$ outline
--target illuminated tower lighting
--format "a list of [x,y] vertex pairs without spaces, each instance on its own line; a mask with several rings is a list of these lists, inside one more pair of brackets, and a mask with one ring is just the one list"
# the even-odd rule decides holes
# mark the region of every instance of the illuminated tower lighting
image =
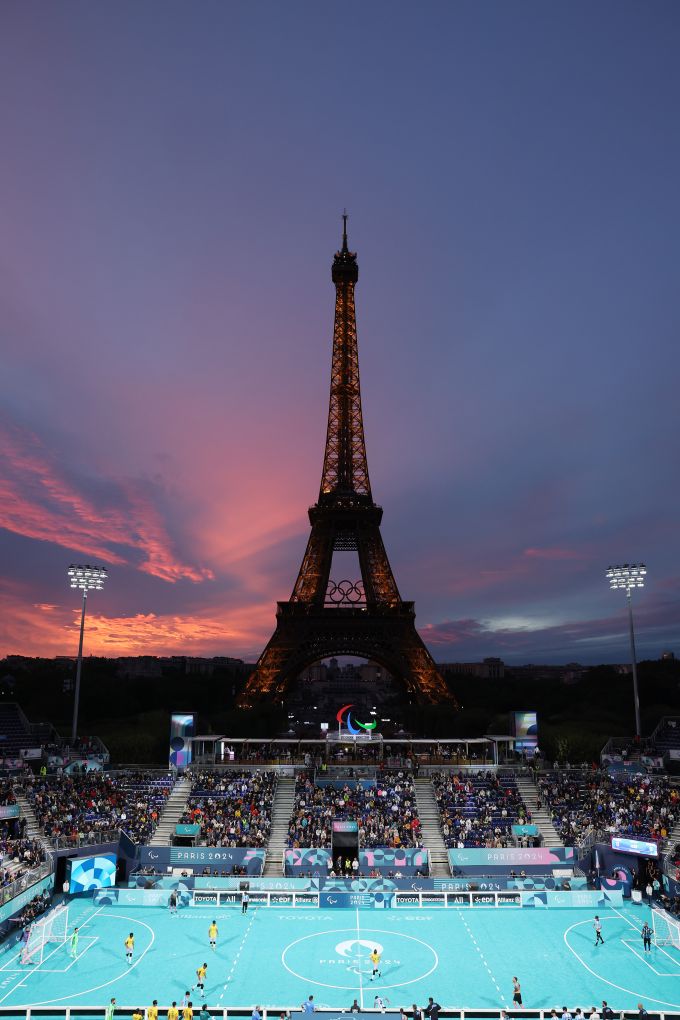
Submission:
[[623,589],[626,593],[628,607],[630,644],[633,682],[636,729],[637,738],[641,737],[640,713],[637,674],[631,591],[635,589],[644,587],[647,571],[644,564],[624,564],[619,566],[610,566],[605,573],[612,590]]
[[83,593],[79,646],[77,664],[75,692],[71,738],[71,743],[74,747],[77,737],[83,643],[86,609],[88,592],[92,590],[102,590],[108,575],[105,568],[96,566],[71,564],[67,571],[71,589],[80,589]]

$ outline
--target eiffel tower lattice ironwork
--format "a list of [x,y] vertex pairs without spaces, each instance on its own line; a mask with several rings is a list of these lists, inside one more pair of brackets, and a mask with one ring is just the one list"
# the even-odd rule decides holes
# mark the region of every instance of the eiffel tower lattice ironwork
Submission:
[[[278,602],[276,630],[261,655],[238,701],[243,707],[265,698],[280,698],[293,680],[311,663],[333,655],[354,655],[378,662],[420,702],[454,701],[415,627],[414,603],[402,601],[379,531],[383,511],[372,499],[365,446],[360,389],[354,291],[358,276],[356,254],[348,250],[346,214],[344,215],[342,248],[335,255],[331,272],[336,291],[330,398],[325,453],[319,499],[309,510],[311,533],[290,600]],[[333,551],[354,549],[358,554],[361,582],[330,582]]]

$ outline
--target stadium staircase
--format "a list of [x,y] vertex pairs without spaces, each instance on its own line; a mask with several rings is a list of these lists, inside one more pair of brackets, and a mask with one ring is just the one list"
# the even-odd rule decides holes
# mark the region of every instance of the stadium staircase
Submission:
[[661,843],[660,852],[662,858],[673,851],[674,847],[680,842],[680,817],[667,838]]
[[[21,813],[21,817],[25,817],[27,821],[25,835],[26,839],[36,840],[46,852],[51,852],[53,849],[52,845],[41,830],[38,821],[31,804],[24,795],[20,787],[14,786],[14,793],[16,801],[20,808]],[[16,870],[21,864],[17,864],[14,868],[10,867],[10,871]]]
[[265,866],[263,876],[281,876],[283,871],[282,863],[284,851],[288,844],[288,830],[293,810],[294,803],[295,781],[293,777],[279,776],[272,806],[272,816],[270,837],[267,845]]
[[537,788],[533,778],[523,774],[518,774],[515,781],[520,794],[525,805],[531,813],[533,823],[538,827],[543,846],[550,847],[560,847],[564,845],[552,822],[550,814],[545,807],[537,808]]
[[419,819],[421,823],[421,837],[423,846],[428,849],[430,856],[430,873],[432,877],[450,877],[451,873],[449,865],[447,849],[441,833],[440,816],[430,778],[415,778],[416,805]]
[[166,802],[157,827],[150,841],[150,846],[165,846],[172,845],[176,827],[186,807],[191,789],[191,776],[184,775],[174,786]]

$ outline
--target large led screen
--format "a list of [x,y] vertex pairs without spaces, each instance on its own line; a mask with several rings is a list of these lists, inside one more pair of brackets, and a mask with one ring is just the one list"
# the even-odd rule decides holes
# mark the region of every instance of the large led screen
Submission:
[[613,850],[624,853],[654,858],[658,858],[659,854],[658,844],[654,841],[637,839],[628,837],[617,836],[613,836],[611,840],[611,846]]
[[69,883],[69,894],[75,894],[114,886],[116,879],[116,854],[107,854],[97,856],[68,859],[66,869],[66,879]]
[[514,723],[515,749],[520,752],[525,751],[533,753],[538,745],[537,734],[537,712],[517,711],[513,713]]
[[184,769],[189,765],[192,759],[192,743],[191,739],[195,734],[194,728],[195,718],[194,713],[173,713],[171,717],[170,742],[169,764],[171,768]]

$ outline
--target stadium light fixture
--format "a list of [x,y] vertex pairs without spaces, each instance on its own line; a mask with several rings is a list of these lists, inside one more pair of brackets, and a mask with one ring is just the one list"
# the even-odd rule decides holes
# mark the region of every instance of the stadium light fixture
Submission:
[[644,587],[647,570],[644,564],[639,564],[625,564],[617,566],[611,566],[607,569],[606,574],[611,590],[624,590],[626,593],[629,617],[629,628],[634,697],[636,728],[637,738],[641,737],[640,713],[637,674],[631,591],[635,589]]
[[81,673],[85,617],[88,592],[94,590],[102,590],[108,575],[105,568],[97,566],[71,564],[68,569],[68,575],[71,589],[80,589],[83,594],[79,646],[77,664],[71,739],[72,746],[74,747],[77,737]]

